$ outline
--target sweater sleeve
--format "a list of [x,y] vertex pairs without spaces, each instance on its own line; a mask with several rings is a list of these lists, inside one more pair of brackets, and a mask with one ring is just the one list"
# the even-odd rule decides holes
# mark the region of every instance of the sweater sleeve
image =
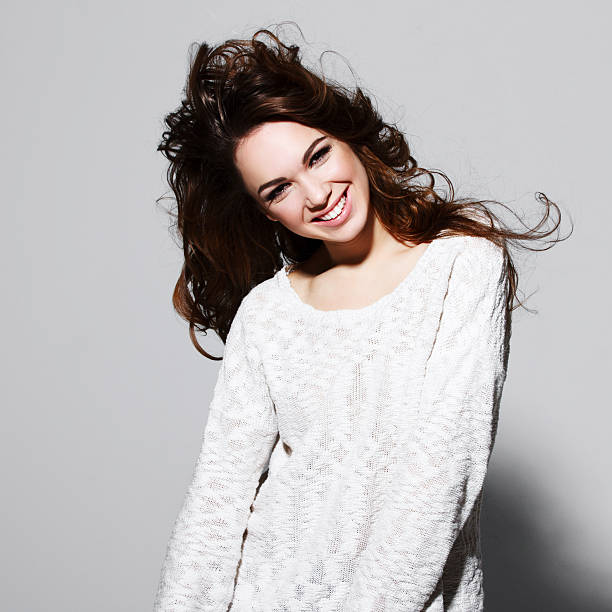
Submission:
[[436,335],[427,363],[419,401],[407,428],[388,503],[377,519],[375,531],[358,564],[344,610],[350,611],[384,609],[388,611],[421,612],[438,595],[444,566],[459,532],[465,524],[481,492],[496,433],[498,413],[509,353],[510,314],[506,309],[506,270],[503,250],[485,239],[465,241],[467,246],[454,259]]
[[193,611],[224,612],[233,597],[234,581],[241,555],[242,539],[261,474],[267,465],[278,432],[276,414],[263,373],[257,348],[247,339],[243,302],[237,312],[226,339],[224,354],[214,389],[200,452],[182,507],[178,515],[168,544],[153,611],[184,612]]

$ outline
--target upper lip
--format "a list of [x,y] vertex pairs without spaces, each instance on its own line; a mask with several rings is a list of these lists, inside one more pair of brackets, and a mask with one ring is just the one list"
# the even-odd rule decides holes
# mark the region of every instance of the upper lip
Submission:
[[348,188],[348,186],[347,186],[333,204],[328,207],[328,209],[312,218],[311,221],[315,220],[317,218],[325,215],[335,208],[335,207],[339,202],[342,197],[346,192]]

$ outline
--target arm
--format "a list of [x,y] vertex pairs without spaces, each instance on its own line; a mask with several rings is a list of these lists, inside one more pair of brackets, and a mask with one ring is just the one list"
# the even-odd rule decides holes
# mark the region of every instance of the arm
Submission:
[[170,611],[175,612],[200,611],[221,612],[226,610],[232,598],[235,574],[241,554],[242,538],[260,477],[266,465],[277,434],[276,415],[263,374],[257,349],[247,338],[242,304],[233,321],[226,340],[224,355],[214,390],[200,453],[194,470],[193,479],[177,518],[168,546],[154,607],[155,612]]
[[481,491],[496,432],[499,403],[506,374],[510,316],[506,311],[505,268],[502,250],[491,243],[469,240],[454,262],[433,349],[427,362],[418,408],[410,422],[388,504],[377,519],[377,529],[359,562],[345,609],[351,611],[376,609],[377,602],[385,601],[386,611],[419,612],[426,608],[440,581],[447,558],[458,534],[465,524]]

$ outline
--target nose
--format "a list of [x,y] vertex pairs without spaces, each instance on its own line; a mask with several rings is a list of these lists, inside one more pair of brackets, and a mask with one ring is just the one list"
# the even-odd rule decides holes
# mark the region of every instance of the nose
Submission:
[[332,192],[331,186],[325,182],[320,181],[314,180],[307,181],[304,185],[304,192],[309,208],[322,209],[328,204],[328,201]]

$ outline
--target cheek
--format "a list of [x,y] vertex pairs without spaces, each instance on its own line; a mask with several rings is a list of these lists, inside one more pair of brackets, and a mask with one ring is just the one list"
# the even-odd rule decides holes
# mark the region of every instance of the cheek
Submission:
[[327,172],[330,179],[342,180],[349,177],[354,171],[352,161],[346,154],[340,154],[328,161]]
[[369,191],[369,181],[365,167],[363,165],[358,158],[354,158],[352,162],[352,170],[355,178],[355,182],[360,183],[362,187],[365,191]]
[[338,175],[338,179],[350,179],[354,182],[357,182],[367,180],[365,169],[358,158],[350,151],[344,151],[334,159],[334,163],[333,172]]
[[271,214],[284,225],[291,226],[296,226],[303,223],[303,219],[304,211],[302,203],[296,194],[291,194],[275,206],[272,206],[271,210]]

